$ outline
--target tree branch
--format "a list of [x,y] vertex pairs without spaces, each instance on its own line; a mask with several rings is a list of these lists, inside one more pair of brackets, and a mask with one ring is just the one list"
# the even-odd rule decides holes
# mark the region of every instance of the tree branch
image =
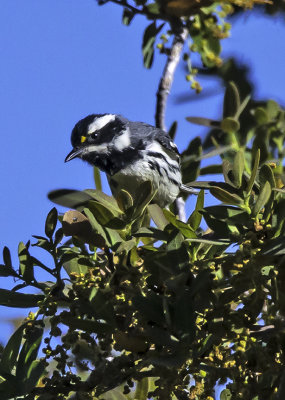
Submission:
[[166,130],[165,123],[165,118],[166,106],[168,97],[173,81],[176,68],[180,60],[182,50],[188,33],[186,28],[180,27],[180,31],[175,35],[165,67],[159,85],[157,93],[156,113],[155,116],[156,127],[161,129]]
[[[157,97],[155,119],[156,127],[166,131],[165,120],[166,107],[169,93],[173,82],[174,76],[175,71],[180,60],[184,44],[188,33],[187,29],[180,26],[179,29],[174,38],[166,64],[164,68],[163,74],[160,81],[157,93]],[[186,221],[185,210],[185,204],[182,198],[177,198],[175,201],[175,209],[178,216],[181,221]]]
[[128,1],[126,0],[108,0],[116,4],[120,5],[128,9],[135,14],[145,15],[147,17],[154,20],[161,19],[166,21],[170,19],[170,17],[165,14],[155,14],[149,11],[147,7],[143,6],[142,8],[137,8],[128,3]]

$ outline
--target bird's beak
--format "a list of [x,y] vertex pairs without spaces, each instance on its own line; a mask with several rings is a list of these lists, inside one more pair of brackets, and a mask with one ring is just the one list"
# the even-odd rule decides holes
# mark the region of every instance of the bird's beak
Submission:
[[80,156],[82,153],[84,149],[83,147],[79,148],[76,148],[72,149],[72,151],[66,156],[65,161],[66,162],[67,162],[75,158]]

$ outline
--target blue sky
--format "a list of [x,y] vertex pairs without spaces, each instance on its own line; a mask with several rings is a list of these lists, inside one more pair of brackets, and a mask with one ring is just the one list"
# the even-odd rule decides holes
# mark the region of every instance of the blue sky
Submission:
[[[52,206],[46,195],[50,190],[58,188],[70,188],[83,189],[93,187],[92,169],[78,159],[66,164],[63,159],[70,150],[70,132],[76,122],[88,114],[106,112],[119,113],[131,119],[154,123],[155,95],[160,75],[166,58],[156,53],[154,66],[150,71],[143,68],[141,50],[142,34],[147,22],[143,17],[136,17],[131,26],[127,28],[121,24],[121,7],[111,4],[99,7],[94,0],[2,0],[0,18],[0,50],[1,54],[0,73],[1,80],[0,93],[0,110],[1,132],[0,165],[2,185],[0,196],[0,252],[6,244],[15,256],[19,240],[26,242],[34,234],[43,234],[45,217]],[[285,41],[284,24],[280,17],[265,18],[260,14],[254,15],[249,11],[234,23],[231,38],[223,41],[223,57],[235,54],[242,61],[250,63],[252,79],[256,85],[256,97],[261,99],[272,98],[284,104],[284,77],[285,55],[282,45]],[[181,65],[177,71],[167,110],[167,121],[168,127],[174,119],[180,122],[176,141],[181,151],[185,148],[189,139],[205,132],[201,128],[187,123],[184,118],[188,115],[197,115],[216,118],[220,117],[223,89],[218,82],[208,82],[201,80],[202,85],[217,89],[218,94],[210,99],[178,105],[173,101],[178,94],[185,93],[189,87],[185,80]],[[6,283],[2,278],[0,282],[5,288]],[[18,259],[14,256],[15,265]]]

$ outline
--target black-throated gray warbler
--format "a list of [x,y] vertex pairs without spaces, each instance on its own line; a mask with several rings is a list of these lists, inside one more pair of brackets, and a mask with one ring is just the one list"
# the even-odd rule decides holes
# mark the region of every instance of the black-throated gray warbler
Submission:
[[76,157],[78,157],[105,172],[107,175],[111,190],[114,196],[121,189],[127,190],[130,194],[134,195],[140,184],[144,181],[149,180],[157,191],[153,201],[162,207],[167,206],[175,200],[181,190],[192,191],[183,185],[182,186],[179,153],[177,147],[166,132],[162,130],[141,122],[133,122],[128,120],[120,115],[110,114],[92,114],[79,121],[74,127],[71,135],[72,151],[67,155],[65,162],[69,161]]

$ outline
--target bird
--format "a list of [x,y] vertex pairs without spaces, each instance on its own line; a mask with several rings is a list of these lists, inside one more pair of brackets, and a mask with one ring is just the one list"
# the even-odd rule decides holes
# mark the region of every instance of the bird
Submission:
[[65,163],[77,157],[106,173],[112,194],[115,198],[121,189],[126,190],[134,197],[141,184],[146,181],[150,181],[155,192],[152,202],[163,208],[171,204],[178,196],[181,189],[190,193],[195,192],[182,184],[180,161],[180,155],[177,147],[168,134],[163,130],[142,122],[133,122],[120,115],[104,113],[106,114],[91,114],[77,122],[72,130],[71,137],[72,151],[65,157]]

